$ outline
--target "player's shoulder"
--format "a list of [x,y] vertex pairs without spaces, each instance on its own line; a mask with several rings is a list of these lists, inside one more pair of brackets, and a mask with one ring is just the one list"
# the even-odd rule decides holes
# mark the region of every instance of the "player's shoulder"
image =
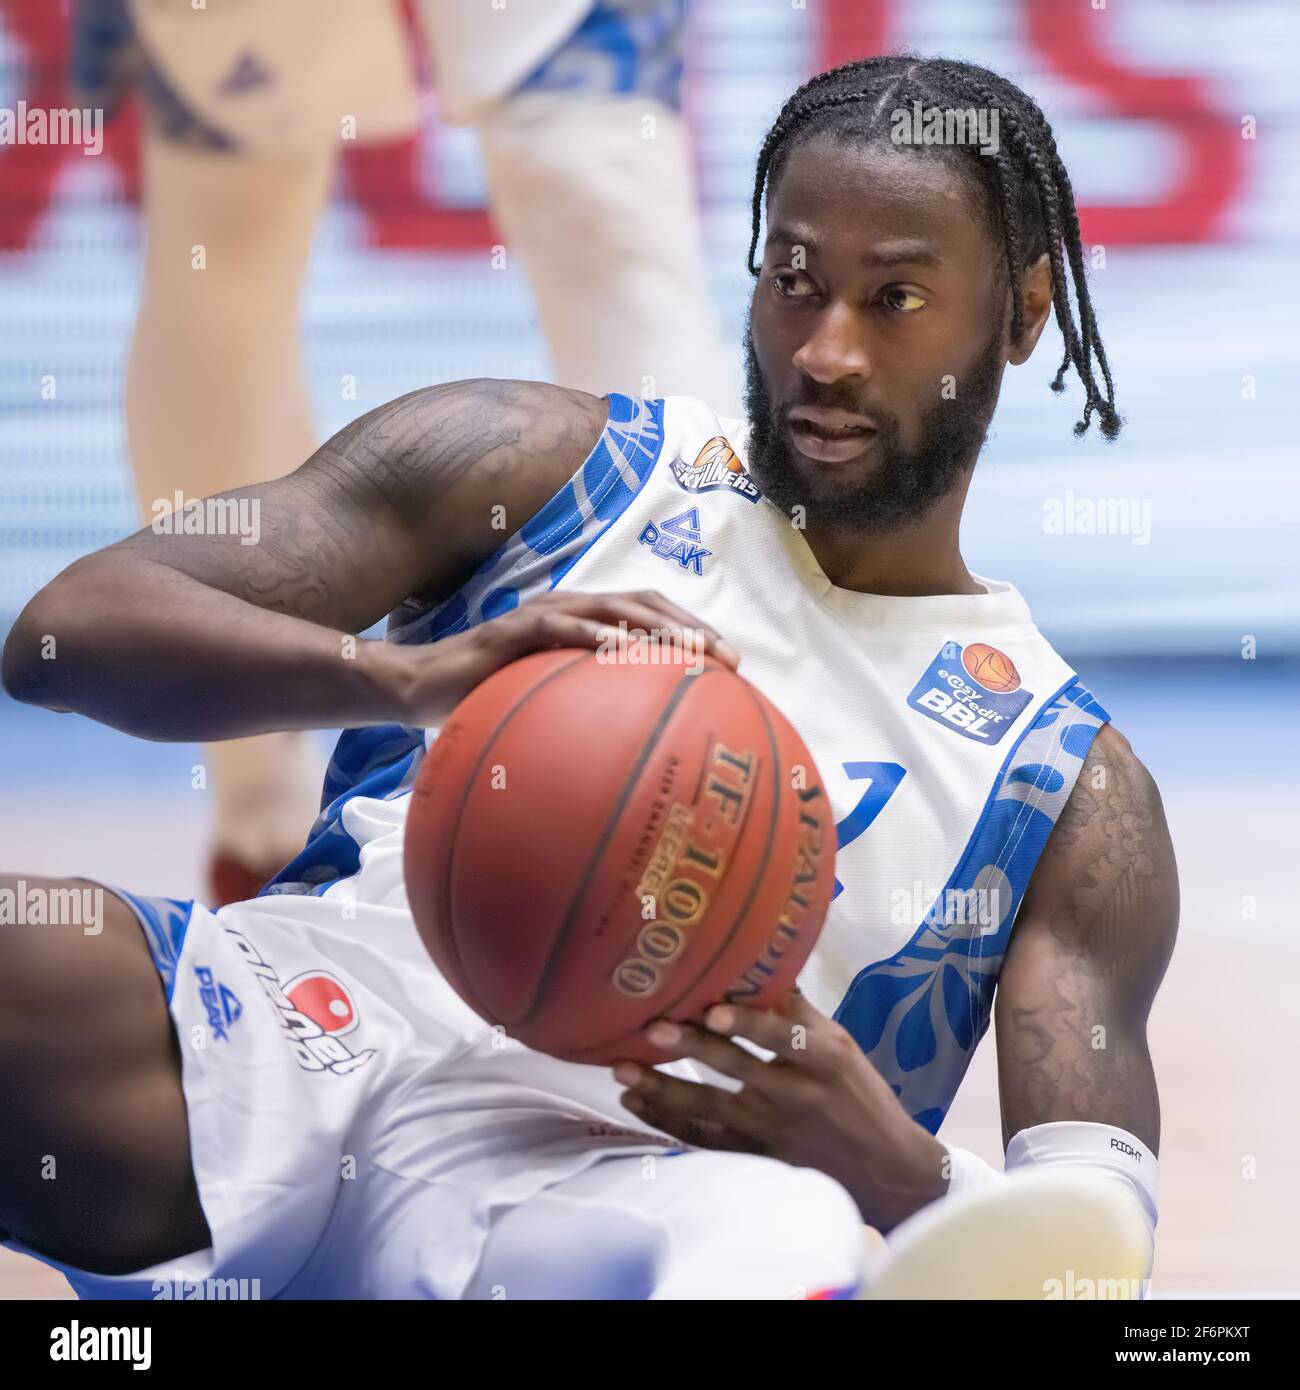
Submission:
[[1138,800],[1157,806],[1160,801],[1160,794],[1153,775],[1135,751],[1126,735],[1108,721],[1101,726],[1093,742],[1088,763],[1114,776],[1102,779],[1116,797]]
[[434,452],[451,450],[460,439],[462,429],[477,444],[485,438],[518,443],[533,449],[553,438],[598,438],[608,414],[608,400],[587,392],[538,381],[492,378],[467,378],[424,386],[395,398],[359,416],[336,435],[331,443],[369,442],[383,452],[383,445],[421,443]]
[[422,387],[363,414],[331,438],[303,468],[309,480],[327,486],[335,510],[347,507],[398,518],[402,531],[419,554],[446,554],[453,539],[458,567],[471,571],[501,544],[498,516],[529,519],[561,490],[597,447],[606,427],[610,403],[587,392],[535,381],[487,378],[470,378]]
[[610,416],[610,397],[546,382],[522,379],[470,378],[442,387],[426,388],[432,391],[445,391],[454,387],[462,393],[471,409],[488,411],[499,421],[519,429],[521,440],[526,440],[531,447],[566,446],[589,449],[599,437]]
[[1135,751],[1127,737],[1109,721],[1098,729],[1057,827],[1053,847],[1059,851],[1068,849],[1101,823],[1126,824],[1130,830],[1139,827],[1164,829],[1164,817],[1160,794],[1153,775]]

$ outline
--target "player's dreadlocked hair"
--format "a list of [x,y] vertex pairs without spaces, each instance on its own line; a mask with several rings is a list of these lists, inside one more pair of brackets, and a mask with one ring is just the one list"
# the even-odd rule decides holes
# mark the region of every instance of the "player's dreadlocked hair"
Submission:
[[[1114,388],[1088,290],[1079,225],[1071,185],[1048,123],[1038,105],[1016,85],[988,69],[964,62],[905,54],[872,57],[835,68],[811,78],[789,98],[765,138],[758,158],[753,196],[749,271],[756,276],[760,269],[754,262],[765,190],[775,186],[787,158],[797,146],[818,133],[872,143],[889,137],[892,113],[920,101],[922,108],[997,110],[1000,147],[993,156],[982,154],[977,146],[944,144],[925,147],[975,184],[994,235],[1001,235],[1012,296],[1012,335],[1019,336],[1023,326],[1021,275],[1045,251],[1051,263],[1055,316],[1067,350],[1050,388],[1063,391],[1065,371],[1072,363],[1087,393],[1083,417],[1073,428],[1076,436],[1086,433],[1095,409],[1105,438],[1115,439],[1123,423],[1114,406]],[[1077,325],[1068,292],[1063,252],[1069,261],[1079,319]],[[1094,374],[1094,360],[1106,387],[1103,395]]]

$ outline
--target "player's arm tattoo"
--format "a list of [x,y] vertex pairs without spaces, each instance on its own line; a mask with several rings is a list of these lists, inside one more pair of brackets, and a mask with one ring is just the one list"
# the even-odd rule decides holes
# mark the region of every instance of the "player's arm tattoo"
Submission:
[[146,528],[121,545],[257,606],[343,630],[360,631],[411,593],[462,577],[505,537],[489,528],[492,505],[506,507],[509,535],[567,479],[592,447],[604,424],[607,408],[601,399],[539,383],[472,379],[418,390],[369,412],[336,434],[293,474],[222,495],[258,502],[259,534],[256,544],[240,545],[236,537],[159,537]]
[[1122,736],[1108,726],[1102,728],[1040,861],[1016,921],[997,996],[996,1021],[1004,1142],[1021,1128],[1055,1120],[1080,1119],[1113,1124],[1132,1132],[1156,1149],[1159,1137],[1159,1101],[1145,1035],[1147,1015],[1172,951],[1178,918],[1178,885],[1172,846],[1157,788]]

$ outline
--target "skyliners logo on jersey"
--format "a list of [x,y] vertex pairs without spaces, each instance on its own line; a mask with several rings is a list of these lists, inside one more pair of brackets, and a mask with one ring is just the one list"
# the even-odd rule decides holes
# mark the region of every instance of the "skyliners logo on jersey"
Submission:
[[243,1010],[242,1005],[235,994],[227,986],[216,981],[210,967],[195,965],[195,971],[199,984],[199,995],[207,1013],[209,1027],[215,1040],[229,1042],[229,1029],[241,1017]]
[[226,926],[225,930],[244,957],[277,1011],[280,1023],[299,1066],[310,1072],[330,1072],[336,1075],[345,1075],[357,1070],[375,1055],[375,1048],[353,1053],[338,1034],[351,1031],[358,1022],[357,1011],[349,991],[337,978],[323,971],[312,971],[297,976],[285,987],[272,967],[263,959],[249,940],[234,927]]
[[944,646],[908,696],[908,705],[965,737],[996,745],[1034,697],[1021,687],[1021,679],[1012,661],[1002,651],[981,642],[965,646],[949,641]]
[[713,553],[701,545],[701,527],[698,508],[692,508],[659,523],[647,522],[638,537],[639,543],[650,547],[654,555],[667,561],[675,561],[685,570],[702,576],[702,562]]
[[688,492],[702,493],[720,489],[728,489],[754,503],[760,499],[761,493],[726,438],[722,436],[714,436],[705,443],[693,463],[687,464],[683,458],[676,458],[670,466],[679,485]]

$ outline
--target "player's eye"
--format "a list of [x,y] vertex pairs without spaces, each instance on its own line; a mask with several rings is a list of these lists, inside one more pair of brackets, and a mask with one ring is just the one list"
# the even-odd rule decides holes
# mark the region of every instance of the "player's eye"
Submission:
[[910,314],[926,306],[927,300],[902,286],[891,286],[885,290],[881,296],[881,301],[886,307],[899,314]]
[[816,294],[816,288],[807,275],[788,267],[781,267],[773,271],[770,278],[773,287],[778,296],[788,298],[806,298]]

